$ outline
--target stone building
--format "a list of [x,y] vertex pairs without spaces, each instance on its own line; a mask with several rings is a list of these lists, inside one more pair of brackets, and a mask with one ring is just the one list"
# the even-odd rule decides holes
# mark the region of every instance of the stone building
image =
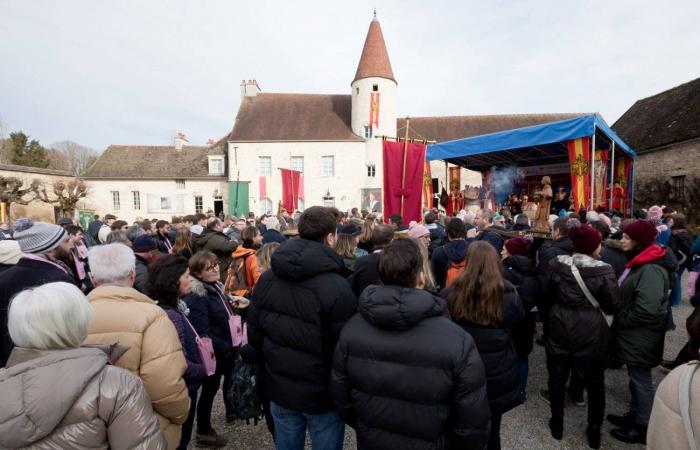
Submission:
[[211,211],[217,213],[228,209],[224,202],[228,199],[226,169],[226,157],[222,143],[205,146],[189,146],[183,134],[179,134],[172,146],[144,146],[110,145],[89,169],[85,177],[92,189],[86,206],[101,215],[109,213],[129,222],[144,218],[153,218],[169,220],[174,216]]
[[639,100],[620,117],[612,127],[638,154],[635,164],[634,173],[636,189],[635,196],[637,207],[645,207],[652,203],[660,203],[669,204],[695,214],[700,208],[700,78],[694,80],[647,98]]

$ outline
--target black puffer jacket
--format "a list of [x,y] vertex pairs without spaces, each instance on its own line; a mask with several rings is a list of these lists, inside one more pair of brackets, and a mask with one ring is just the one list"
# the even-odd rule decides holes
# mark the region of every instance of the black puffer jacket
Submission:
[[358,449],[416,449],[483,448],[487,442],[490,417],[486,392],[486,381],[482,362],[473,340],[465,331],[442,315],[446,303],[425,291],[391,286],[370,286],[360,295],[359,312],[344,327],[335,355],[331,391],[338,411],[345,421],[356,430]]
[[579,369],[585,369],[590,365],[603,369],[610,347],[611,331],[600,311],[594,308],[582,291],[572,273],[572,264],[576,265],[586,286],[606,314],[614,314],[620,307],[620,291],[613,268],[606,263],[581,254],[571,256],[560,256],[551,263],[551,274],[544,287],[544,298],[549,301],[548,307],[550,311],[547,336],[545,342],[547,353],[555,357],[573,357]]
[[600,260],[611,265],[617,278],[621,276],[625,269],[625,266],[627,262],[627,257],[622,249],[620,240],[606,239],[602,244]]
[[535,274],[534,262],[529,257],[520,255],[512,255],[503,260],[504,272],[504,278],[516,287],[525,311],[525,316],[523,320],[514,324],[511,330],[511,334],[516,350],[518,357],[523,357],[528,355],[532,352],[533,346],[533,339],[536,328],[535,312],[530,312],[535,305],[539,295],[540,287]]
[[286,240],[273,255],[270,269],[261,276],[254,291],[248,313],[248,335],[250,343],[261,357],[264,365],[263,382],[266,387],[266,397],[285,408],[305,413],[316,414],[327,412],[334,408],[328,389],[334,349],[343,326],[357,310],[357,300],[343,276],[345,269],[343,260],[330,248],[320,243],[302,239]]
[[[512,284],[505,281],[500,324],[487,326],[478,325],[464,320],[455,320],[458,324],[473,337],[483,361],[487,378],[487,394],[492,414],[503,414],[519,404],[518,390],[519,382],[516,351],[511,336],[511,328],[524,318],[524,310],[516,290]],[[452,289],[444,289],[441,294],[444,298],[448,298]]]

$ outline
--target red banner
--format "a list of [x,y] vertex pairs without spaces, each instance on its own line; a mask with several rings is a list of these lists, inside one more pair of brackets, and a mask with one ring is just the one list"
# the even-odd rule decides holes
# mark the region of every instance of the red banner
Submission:
[[571,180],[571,200],[577,212],[582,208],[588,209],[590,201],[590,138],[579,138],[567,142],[569,157]]
[[433,198],[432,182],[430,162],[425,161],[424,165],[423,178],[423,208],[432,208]]
[[616,152],[615,159],[615,166],[613,174],[614,181],[619,182],[621,187],[617,188],[613,187],[613,207],[627,216],[631,216],[630,199],[631,190],[629,186],[632,160],[628,157],[620,153]]
[[282,205],[288,212],[292,213],[297,209],[298,205],[300,178],[301,172],[288,169],[280,169],[282,180]]
[[372,92],[370,100],[370,111],[369,126],[373,126],[378,127],[379,109],[380,92]]
[[383,176],[384,214],[387,221],[392,214],[401,214],[405,223],[412,221],[421,222],[421,210],[425,154],[426,146],[422,144],[399,142],[383,141]]
[[461,193],[461,167],[449,167],[449,194],[448,203],[446,209],[447,215],[450,216],[457,213],[463,208],[464,199]]
[[259,179],[259,199],[264,199],[267,197],[266,186],[266,177],[264,176],[260,176]]

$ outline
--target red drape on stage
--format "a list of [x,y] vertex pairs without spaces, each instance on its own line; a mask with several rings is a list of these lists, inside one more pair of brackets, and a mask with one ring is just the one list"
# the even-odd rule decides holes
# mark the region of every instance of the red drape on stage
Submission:
[[[401,214],[401,202],[403,197],[403,220],[406,224],[413,220],[421,222],[421,210],[424,166],[426,146],[421,144],[387,141],[383,141],[384,214],[387,221],[392,214]],[[402,179],[404,171],[404,159],[405,161],[405,173],[404,184],[402,187]]]
[[282,205],[290,213],[296,210],[298,206],[300,179],[301,172],[288,169],[281,169],[282,185]]
[[624,155],[619,155],[616,153],[614,173],[614,181],[620,181],[621,188],[617,192],[613,192],[614,199],[613,200],[614,203],[613,208],[617,209],[627,216],[631,216],[631,196],[630,181],[632,159]]

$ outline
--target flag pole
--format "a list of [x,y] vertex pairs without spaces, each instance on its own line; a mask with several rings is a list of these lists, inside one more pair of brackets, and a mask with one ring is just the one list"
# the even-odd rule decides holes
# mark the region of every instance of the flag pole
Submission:
[[407,160],[408,144],[409,128],[410,120],[408,116],[406,119],[405,134],[404,138],[403,161],[402,171],[401,192],[401,196],[400,213],[403,218],[404,213],[404,209],[405,191],[404,193],[405,185],[406,168]]

